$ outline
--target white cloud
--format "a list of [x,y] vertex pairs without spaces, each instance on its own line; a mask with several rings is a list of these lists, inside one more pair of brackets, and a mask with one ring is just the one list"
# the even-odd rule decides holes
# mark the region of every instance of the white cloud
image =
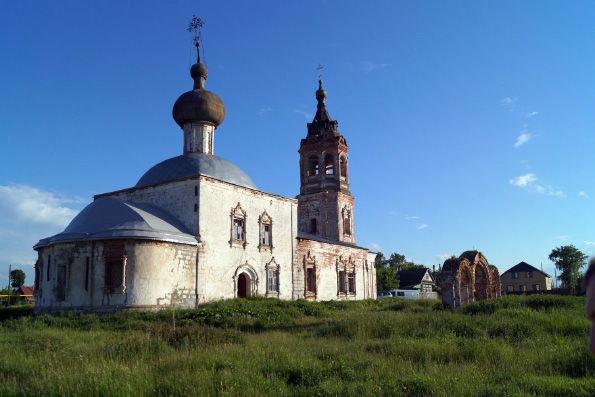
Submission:
[[272,108],[268,107],[270,108],[263,108],[259,110],[259,114],[260,116],[264,116],[267,113],[272,111]]
[[296,113],[300,114],[305,117],[304,118],[308,120],[312,120],[314,117],[315,116],[311,113],[299,110],[300,109],[294,109],[293,111]]
[[419,219],[419,216],[406,216],[405,219],[410,220],[415,219]]
[[540,113],[536,111],[528,113],[524,116],[527,118],[530,118],[535,116]]
[[445,254],[440,254],[436,255],[436,257],[440,263],[444,263],[445,261],[451,257],[451,256],[452,255],[448,254],[443,253]]
[[566,195],[563,191],[554,189],[550,185],[541,183],[534,183],[540,180],[533,173],[527,173],[529,174],[522,175],[509,180],[509,183],[515,186],[523,188],[527,191],[533,193],[537,193],[551,196],[560,197],[566,197]]
[[388,66],[388,64],[386,63],[379,63],[368,61],[363,61],[362,64],[363,70],[367,73],[380,70]]
[[83,206],[85,200],[77,197],[69,198],[52,191],[48,191],[21,184],[10,184],[4,186],[0,185],[0,253],[0,271],[7,270],[9,264],[23,269],[27,275],[26,284],[32,284],[32,268],[37,256],[32,247],[39,239],[51,236],[62,231]]
[[515,142],[514,147],[517,148],[519,147],[530,140],[532,138],[532,134],[528,133],[524,133],[517,137],[517,141]]
[[429,225],[425,224],[421,224],[423,225],[420,225],[416,228],[419,230],[427,228]]
[[0,217],[6,221],[10,221],[37,224],[44,224],[60,226],[66,226],[79,211],[68,207],[64,204],[76,204],[81,202],[81,198],[73,199],[57,196],[54,192],[44,191],[36,188],[21,184],[15,185],[12,184],[7,186],[0,186]]
[[549,239],[560,240],[565,240],[569,238],[569,236],[564,235],[562,236],[558,236],[549,238]]
[[517,102],[517,98],[516,97],[514,98],[508,97],[501,100],[501,104],[505,106],[510,106]]
[[394,216],[398,216],[400,214],[395,210],[391,210],[389,213],[389,214]]
[[588,198],[586,199],[590,198],[588,194],[586,192],[582,191],[581,190],[578,194],[579,197]]
[[523,175],[514,178],[509,181],[512,185],[520,187],[525,187],[531,184],[537,180],[537,179],[534,174],[530,173]]
[[584,241],[585,244],[589,246],[595,246],[595,242]]
[[368,244],[367,244],[366,248],[367,248],[374,252],[379,252],[383,249],[382,248],[379,244],[373,242]]

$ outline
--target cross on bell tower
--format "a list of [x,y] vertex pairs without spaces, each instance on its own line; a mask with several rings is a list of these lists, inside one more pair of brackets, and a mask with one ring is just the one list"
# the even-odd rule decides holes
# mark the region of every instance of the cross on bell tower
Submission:
[[[327,93],[322,86],[322,80],[319,78],[319,87],[316,92],[317,106],[317,111],[313,121],[307,124],[307,135],[301,142],[299,151],[300,155],[300,193],[298,197],[298,225],[299,231],[346,243],[355,244],[353,217],[354,198],[350,193],[348,165],[348,147],[345,139],[338,131],[338,122],[331,119],[325,103]],[[317,68],[320,77],[321,64]]]

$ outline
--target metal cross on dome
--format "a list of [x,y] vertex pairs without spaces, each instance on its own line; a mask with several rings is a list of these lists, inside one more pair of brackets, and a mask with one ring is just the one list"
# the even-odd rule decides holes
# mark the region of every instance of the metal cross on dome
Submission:
[[199,18],[194,15],[193,16],[193,17],[189,24],[187,31],[192,32],[194,31],[194,45],[196,46],[198,59],[198,63],[200,63],[200,55],[199,48],[201,39],[202,41],[201,33],[201,29],[204,24],[204,22]]
[[194,36],[195,45],[199,46],[198,45],[198,43],[200,35],[200,29],[204,24],[204,22],[199,18],[194,15],[191,21],[187,30],[190,32],[194,31]]
[[321,69],[323,69],[323,66],[319,63],[318,67],[316,68],[319,72],[319,80],[320,80],[322,75],[321,73]]

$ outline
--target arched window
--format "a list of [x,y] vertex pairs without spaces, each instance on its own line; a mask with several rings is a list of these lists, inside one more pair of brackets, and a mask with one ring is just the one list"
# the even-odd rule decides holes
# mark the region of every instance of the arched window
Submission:
[[347,181],[347,159],[345,156],[341,156],[340,161],[340,174],[341,180]]
[[333,175],[334,173],[334,159],[332,155],[328,154],[326,155],[325,156],[325,175]]
[[317,156],[313,155],[308,158],[308,176],[315,176],[319,174],[319,169],[318,160]]
[[349,209],[345,208],[343,210],[343,224],[344,234],[347,235],[351,235],[351,212]]
[[309,229],[309,233],[312,234],[317,234],[317,222],[316,218],[312,218],[311,220],[310,218]]

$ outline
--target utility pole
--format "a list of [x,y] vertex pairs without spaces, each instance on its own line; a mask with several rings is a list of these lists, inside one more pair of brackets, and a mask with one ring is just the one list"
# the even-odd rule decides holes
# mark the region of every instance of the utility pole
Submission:
[[11,266],[9,263],[9,270],[8,285],[8,289],[7,287],[8,293],[8,300],[7,307],[11,306],[10,305],[10,278],[11,270]]

